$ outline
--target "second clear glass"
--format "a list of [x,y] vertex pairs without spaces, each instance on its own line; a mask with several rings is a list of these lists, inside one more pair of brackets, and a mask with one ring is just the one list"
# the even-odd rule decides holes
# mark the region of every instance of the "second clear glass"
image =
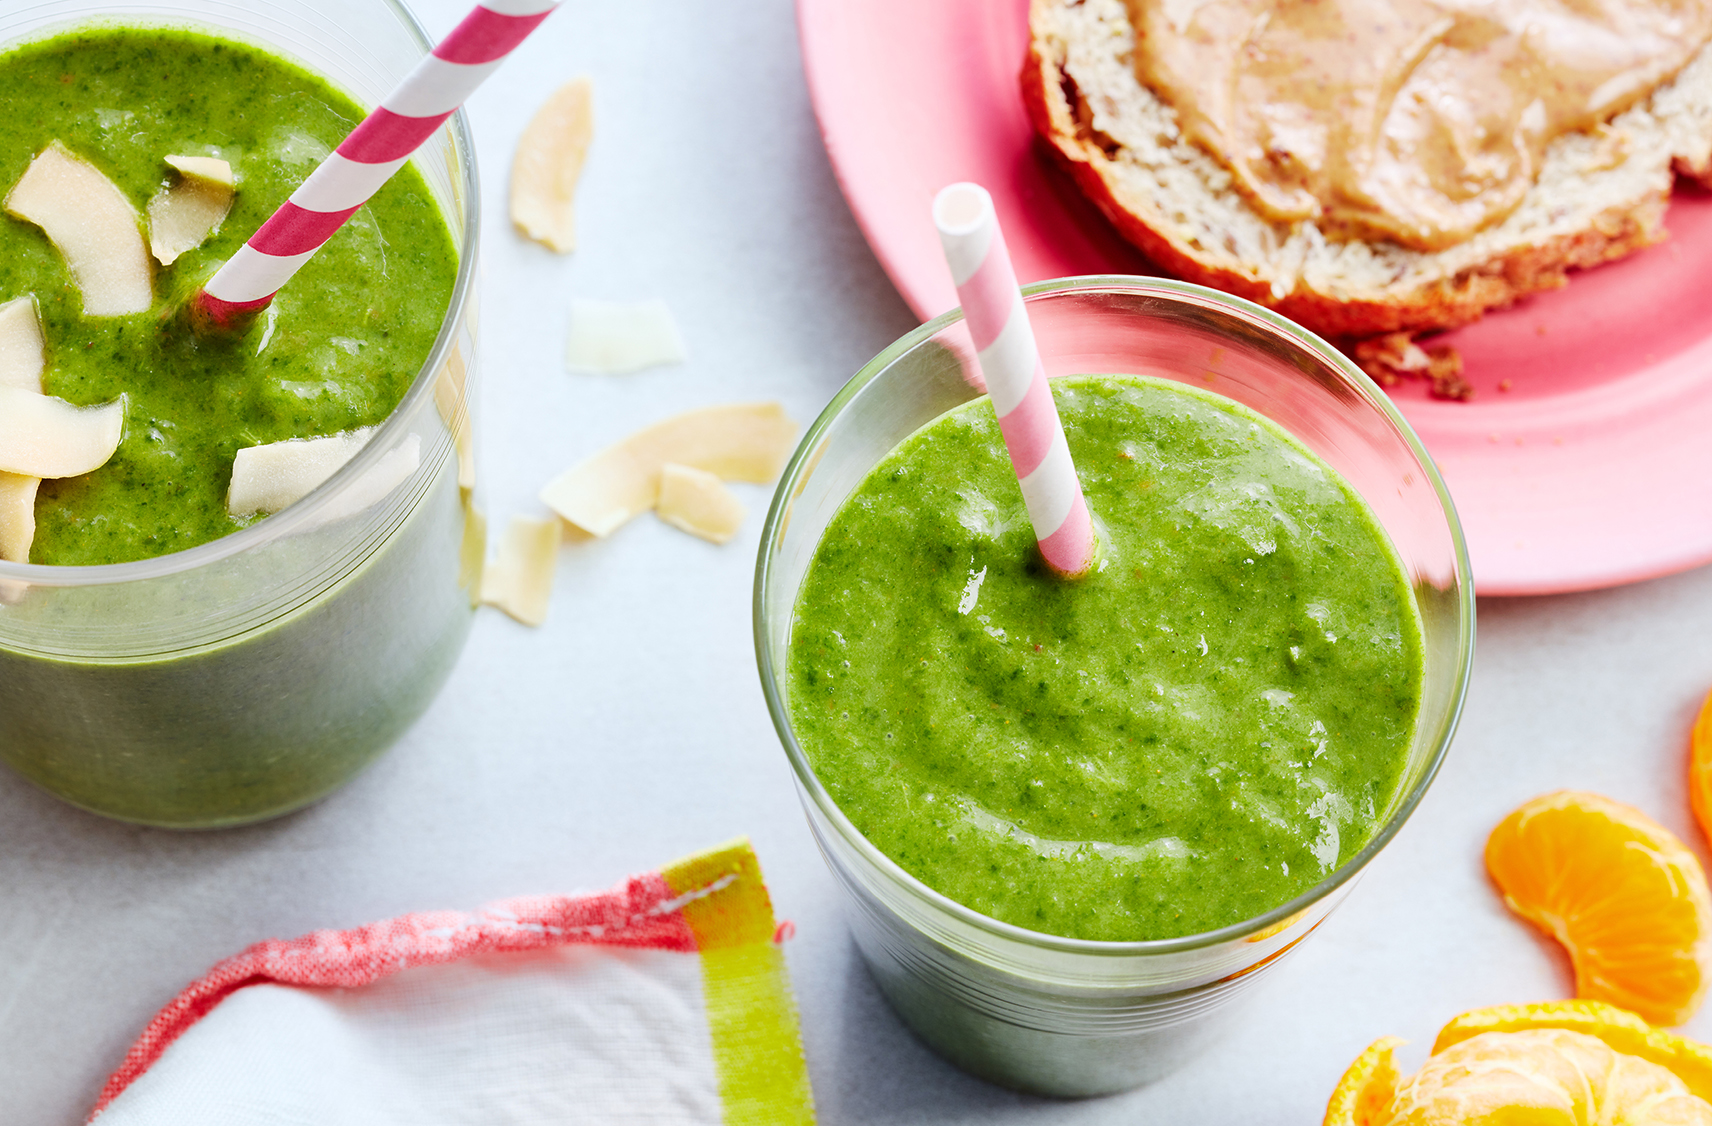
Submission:
[[1138,374],[1174,380],[1221,393],[1271,418],[1340,472],[1367,502],[1392,540],[1414,589],[1425,640],[1422,710],[1398,793],[1366,847],[1311,891],[1254,919],[1207,934],[1155,941],[1103,942],[1049,936],[987,918],[925,886],[863,838],[819,783],[792,729],[783,675],[799,586],[829,521],[869,470],[915,430],[976,395],[974,350],[959,310],[939,317],[897,341],[856,375],[809,430],[781,481],[763,534],[756,578],[753,627],[763,688],[816,840],[846,896],[853,935],[880,988],[905,1022],[934,1049],[968,1071],[1007,1086],[1053,1095],[1094,1095],[1126,1089],[1162,1076],[1205,1046],[1240,1010],[1229,1006],[1347,896],[1355,878],[1399,829],[1421,799],[1449,747],[1471,671],[1475,607],[1465,548],[1450,499],[1431,460],[1385,395],[1327,343],[1256,305],[1196,286],[1151,278],[1095,277],[1040,283],[1023,291],[1048,374]]

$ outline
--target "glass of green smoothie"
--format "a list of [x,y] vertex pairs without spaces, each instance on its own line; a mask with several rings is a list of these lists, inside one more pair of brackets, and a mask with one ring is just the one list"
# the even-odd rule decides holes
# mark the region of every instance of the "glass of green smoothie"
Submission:
[[1451,501],[1431,460],[1386,395],[1327,343],[1261,307],[1202,287],[1154,278],[1092,277],[1040,283],[1023,292],[1099,539],[1099,565],[1078,580],[1057,578],[1041,562],[960,310],[912,331],[859,371],[810,429],[780,483],[762,538],[755,588],[755,638],[763,688],[814,834],[847,899],[853,935],[883,994],[921,1039],[959,1066],[995,1082],[1038,1093],[1077,1096],[1121,1091],[1161,1076],[1210,1042],[1249,986],[1320,923],[1417,806],[1446,752],[1467,690],[1475,610],[1464,544]]
[[[236,341],[195,340],[166,316],[214,270],[429,49],[432,42],[404,5],[386,0],[172,0],[127,4],[50,0],[0,11],[0,75],[13,113],[0,133],[0,183],[13,184],[37,151],[56,140],[104,173],[138,209],[174,180],[169,153],[227,159],[238,181],[233,209],[206,243],[153,270],[154,306],[140,315],[89,317],[57,251],[33,225],[0,216],[0,300],[34,293],[45,343],[44,392],[82,405],[126,397],[124,437],[110,462],[87,477],[41,483],[29,563],[0,562],[0,762],[69,802],[107,816],[164,827],[220,827],[274,817],[324,797],[373,760],[423,712],[448,675],[471,625],[485,532],[472,499],[477,178],[468,128],[460,112],[301,271],[249,333]],[[360,451],[304,498],[274,514],[228,512],[226,493],[234,451],[242,447],[373,429]]]

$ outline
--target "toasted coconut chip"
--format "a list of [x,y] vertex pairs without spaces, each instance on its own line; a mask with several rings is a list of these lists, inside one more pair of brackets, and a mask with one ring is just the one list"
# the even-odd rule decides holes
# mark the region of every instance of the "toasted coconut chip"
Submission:
[[230,210],[235,195],[230,167],[225,161],[214,158],[180,157],[168,156],[166,162],[184,173],[179,182],[157,193],[147,206],[150,251],[162,265],[170,265],[178,256],[202,244],[219,226]]
[[575,248],[573,196],[593,134],[592,82],[585,76],[567,83],[552,94],[533,117],[518,142],[512,169],[510,206],[513,221],[524,234],[563,254]]
[[45,366],[45,346],[34,295],[29,294],[0,305],[0,386],[11,387],[40,394],[43,390],[41,376]]
[[463,534],[460,544],[458,586],[468,591],[472,606],[479,605],[485,568],[487,525],[485,514],[474,502],[472,493],[467,490],[460,490],[460,500],[464,518]]
[[186,177],[231,189],[236,186],[230,163],[220,158],[179,155],[167,155],[163,161]]
[[328,503],[320,515],[320,521],[330,522],[362,511],[380,502],[411,477],[420,466],[420,436],[411,432],[397,446],[385,453],[342,492]]
[[705,408],[681,414],[640,431],[560,474],[541,491],[542,500],[567,521],[596,536],[605,536],[639,513],[653,507],[659,497],[662,469],[668,462],[703,470],[724,479],[766,483],[778,475],[793,448],[797,426],[778,403],[751,403]]
[[[235,516],[277,512],[309,495],[362,450],[378,428],[369,427],[320,438],[288,440],[240,449],[235,457],[228,497],[228,512]],[[421,465],[420,437],[413,432],[379,458],[337,496],[329,500],[317,517],[320,524],[341,519],[377,504],[410,478]]]
[[234,516],[244,516],[259,512],[277,512],[307,495],[324,482],[360,451],[374,433],[373,426],[315,439],[293,439],[239,449],[235,457],[228,499],[228,512]]
[[35,529],[34,503],[41,478],[0,472],[0,559],[17,563],[27,563]]
[[47,478],[77,477],[101,466],[111,457],[122,436],[124,416],[124,397],[99,406],[79,407],[60,399],[16,387],[0,387],[0,472]]
[[466,394],[467,368],[461,347],[454,347],[436,379],[434,390],[436,408],[452,434],[458,461],[458,483],[465,492],[473,489],[475,481],[474,440]]
[[[45,365],[45,346],[34,295],[30,294],[0,305],[0,386],[36,395],[43,392],[41,375]],[[27,564],[35,529],[34,505],[41,477],[0,472],[0,559]]]
[[524,625],[539,626],[547,615],[560,537],[559,520],[512,517],[493,563],[486,565],[481,582],[481,600],[502,610]]
[[94,167],[71,153],[57,140],[37,155],[5,200],[5,211],[39,226],[61,252],[82,294],[85,313],[92,316],[116,316],[146,311],[152,302],[151,268],[134,209],[119,188]]
[[567,367],[572,371],[619,375],[661,365],[683,363],[688,357],[673,317],[663,301],[620,302],[573,300],[566,356]]
[[660,519],[681,530],[718,544],[727,542],[739,529],[745,513],[744,507],[732,491],[714,474],[685,465],[668,463],[662,467],[660,490],[655,511]]

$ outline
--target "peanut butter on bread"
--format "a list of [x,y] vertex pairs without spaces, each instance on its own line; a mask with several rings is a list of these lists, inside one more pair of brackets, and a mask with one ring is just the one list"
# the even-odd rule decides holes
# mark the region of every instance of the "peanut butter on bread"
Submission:
[[[1350,338],[1455,327],[1527,294],[1564,285],[1568,271],[1620,257],[1665,237],[1662,219],[1676,173],[1712,183],[1712,0],[1609,0],[1581,6],[1546,0],[1393,0],[1400,23],[1342,32],[1345,48],[1315,39],[1316,19],[1391,19],[1379,0],[1031,0],[1031,48],[1021,74],[1024,99],[1036,130],[1081,188],[1123,234],[1166,271],[1259,301],[1327,336]],[[1497,82],[1453,97],[1435,84],[1459,66]],[[1571,78],[1561,90],[1523,99],[1540,75]],[[1379,86],[1354,92],[1362,74]],[[1411,129],[1429,143],[1406,145]]]
[[1604,0],[1597,4],[1541,0],[1129,0],[1137,78],[1174,108],[1185,134],[1227,167],[1250,206],[1274,223],[1313,219],[1329,234],[1393,241],[1420,250],[1444,250],[1513,212],[1532,182],[1549,142],[1566,133],[1595,127],[1634,104],[1675,73],[1712,37],[1712,4],[1704,0]]

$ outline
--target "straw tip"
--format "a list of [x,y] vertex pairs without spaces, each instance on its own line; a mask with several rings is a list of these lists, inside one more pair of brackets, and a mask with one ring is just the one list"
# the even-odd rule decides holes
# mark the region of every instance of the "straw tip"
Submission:
[[936,194],[932,208],[935,225],[943,235],[954,236],[967,235],[977,230],[994,215],[992,196],[981,185],[971,182],[958,182],[946,186]]
[[1055,559],[1043,553],[1043,558],[1053,575],[1062,580],[1075,580],[1083,578],[1097,570],[1098,556],[1098,542],[1092,544],[1077,558],[1065,558]]
[[1093,525],[1091,515],[1078,486],[1071,509],[1057,530],[1037,542],[1045,564],[1060,578],[1073,579],[1082,577],[1097,569],[1100,551],[1100,539]]
[[271,301],[271,297],[253,302],[228,302],[215,297],[204,289],[200,289],[171,314],[176,318],[181,318],[197,337],[227,337],[244,335]]

